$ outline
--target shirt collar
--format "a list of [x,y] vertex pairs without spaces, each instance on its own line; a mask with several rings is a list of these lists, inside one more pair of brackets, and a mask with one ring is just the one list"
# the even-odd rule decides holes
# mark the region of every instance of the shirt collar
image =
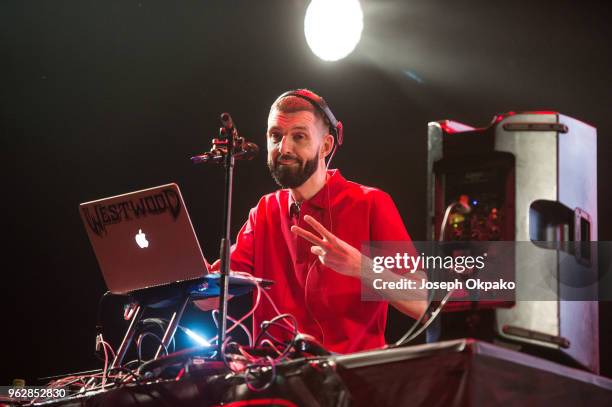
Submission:
[[[330,202],[333,197],[332,191],[338,190],[334,186],[344,181],[344,178],[338,169],[327,170],[328,179],[322,189],[310,199],[301,202],[301,205],[307,204],[307,205],[319,208],[324,208],[328,207]],[[291,216],[291,207],[296,202],[289,191],[288,198],[288,208],[289,216]]]

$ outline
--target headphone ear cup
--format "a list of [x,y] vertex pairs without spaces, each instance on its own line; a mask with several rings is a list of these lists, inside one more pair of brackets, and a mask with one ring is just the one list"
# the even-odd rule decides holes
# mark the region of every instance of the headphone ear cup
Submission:
[[342,122],[338,121],[337,123],[336,130],[336,136],[338,145],[341,146],[343,143],[343,126]]

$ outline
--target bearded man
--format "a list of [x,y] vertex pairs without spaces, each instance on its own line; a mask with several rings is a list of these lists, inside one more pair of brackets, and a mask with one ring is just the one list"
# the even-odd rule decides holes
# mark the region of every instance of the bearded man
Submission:
[[[327,349],[341,354],[385,346],[384,334],[388,307],[387,301],[362,301],[360,274],[364,257],[360,251],[362,244],[371,241],[411,241],[391,197],[383,191],[348,181],[336,170],[327,170],[326,158],[333,154],[336,143],[334,135],[341,137],[341,129],[322,98],[309,90],[301,89],[284,93],[272,105],[268,119],[267,134],[268,166],[272,176],[282,189],[262,197],[241,229],[231,252],[231,270],[250,272],[255,276],[276,282],[268,291],[281,313],[290,313],[296,318],[299,331],[313,336]],[[389,301],[399,310],[416,319],[426,308],[425,301]],[[271,319],[278,314],[269,302],[263,300],[253,316],[255,331],[262,321]]]

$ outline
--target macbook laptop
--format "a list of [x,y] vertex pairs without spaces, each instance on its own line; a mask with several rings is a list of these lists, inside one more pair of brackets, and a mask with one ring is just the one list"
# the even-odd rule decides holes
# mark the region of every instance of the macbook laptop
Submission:
[[[156,187],[80,204],[80,214],[109,291],[115,294],[129,294],[148,303],[163,306],[186,293],[193,299],[220,296],[220,273],[208,273],[208,263],[204,257],[178,186],[173,183]],[[252,278],[232,274],[229,278],[229,293],[235,296],[250,292],[255,287]],[[254,278],[263,287],[269,287],[273,281]]]
[[123,294],[151,287],[170,284],[176,282],[201,278],[208,273],[207,262],[204,257],[178,186],[174,183],[80,204],[80,214],[107,286],[112,293]]

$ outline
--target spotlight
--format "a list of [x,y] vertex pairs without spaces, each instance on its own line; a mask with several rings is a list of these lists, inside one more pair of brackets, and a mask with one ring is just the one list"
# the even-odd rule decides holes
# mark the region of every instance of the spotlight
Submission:
[[307,9],[305,17],[304,28],[307,43],[315,55],[326,61],[336,61],[345,57],[351,53],[359,42],[363,28],[363,14],[359,0],[312,0]]

